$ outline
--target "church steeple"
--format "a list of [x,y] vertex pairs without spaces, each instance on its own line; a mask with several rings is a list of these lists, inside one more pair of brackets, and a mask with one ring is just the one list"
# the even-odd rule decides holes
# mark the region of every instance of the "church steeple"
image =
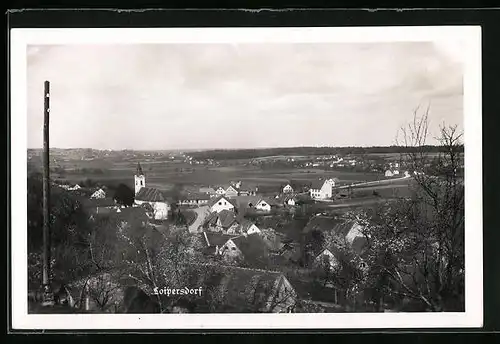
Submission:
[[145,177],[141,166],[139,162],[138,162],[136,170],[136,173],[134,177],[135,183],[135,193],[137,196],[137,194],[141,188],[145,187]]
[[142,168],[139,162],[138,162],[137,166],[136,173],[137,176],[141,176],[144,175],[142,169]]

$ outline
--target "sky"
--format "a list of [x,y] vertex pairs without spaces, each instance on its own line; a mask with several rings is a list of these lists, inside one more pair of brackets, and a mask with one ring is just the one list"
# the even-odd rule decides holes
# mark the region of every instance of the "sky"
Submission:
[[412,120],[414,108],[430,106],[430,144],[436,143],[432,139],[442,122],[463,128],[463,61],[459,42],[396,42],[392,43],[322,43],[212,44],[30,45],[27,50],[28,120],[28,148],[42,148],[43,126],[43,83],[50,80],[50,147],[65,148],[128,149],[222,149],[306,146],[382,146],[394,144],[399,128]]

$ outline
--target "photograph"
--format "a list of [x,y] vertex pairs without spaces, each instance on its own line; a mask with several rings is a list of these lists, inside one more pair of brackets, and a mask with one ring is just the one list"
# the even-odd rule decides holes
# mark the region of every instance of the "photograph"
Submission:
[[11,263],[13,323],[21,328],[80,329],[95,328],[299,328],[478,327],[482,325],[481,29],[473,26],[423,27],[102,29],[20,29],[11,31],[11,155],[12,193]]

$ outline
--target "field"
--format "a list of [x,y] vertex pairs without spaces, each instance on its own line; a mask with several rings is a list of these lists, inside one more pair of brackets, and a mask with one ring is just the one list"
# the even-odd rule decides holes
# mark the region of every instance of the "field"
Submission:
[[[338,178],[341,183],[357,183],[385,179],[380,173],[361,173],[346,171],[326,171],[319,169],[265,169],[241,163],[232,166],[218,167],[213,167],[166,161],[145,161],[140,163],[146,176],[147,185],[164,190],[170,189],[173,185],[178,184],[197,186],[227,184],[233,180],[242,180],[244,187],[253,188],[257,186],[278,186],[291,180],[305,183],[327,177]],[[72,183],[79,183],[83,180],[87,179],[104,184],[112,184],[125,183],[132,186],[137,164],[137,161],[81,160],[72,160],[66,161],[58,160],[50,165],[56,170],[51,174],[54,179],[63,180]],[[38,161],[31,161],[29,166],[40,169],[41,165]]]

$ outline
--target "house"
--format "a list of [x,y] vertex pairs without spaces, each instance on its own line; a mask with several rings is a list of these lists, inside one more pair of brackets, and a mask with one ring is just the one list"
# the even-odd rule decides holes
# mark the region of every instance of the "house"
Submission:
[[214,304],[217,313],[290,313],[294,312],[298,303],[298,298],[297,293],[292,285],[282,272],[270,271],[258,269],[228,266],[220,266],[212,264],[204,264],[203,269],[207,273],[201,274],[193,272],[193,278],[190,279],[192,285],[201,285],[205,286],[206,296],[209,299],[218,301]]
[[223,210],[228,210],[235,211],[235,206],[233,202],[229,201],[226,197],[222,196],[218,196],[220,197],[212,198],[208,203],[209,208],[210,206],[210,212],[217,212],[217,213]]
[[216,191],[216,195],[222,196],[220,195],[225,195],[226,189],[221,186],[219,186]]
[[[135,224],[141,226],[145,226],[149,223],[149,219],[152,218],[152,214],[149,214],[146,207],[131,207],[123,208],[118,214],[118,218],[120,222],[120,227],[123,228],[128,225]],[[151,205],[145,203],[149,206]]]
[[209,231],[216,232],[220,232],[225,234],[234,235],[260,233],[260,229],[256,225],[250,221],[245,219],[238,219],[233,211],[228,210],[224,209],[218,213],[216,212],[210,213],[205,219],[202,225],[203,228]]
[[182,195],[178,201],[178,205],[207,205],[210,199],[211,198],[209,194],[203,193],[187,193],[189,194]]
[[285,193],[290,193],[294,192],[294,191],[293,187],[289,184],[288,184],[284,186],[282,190],[282,193],[287,194]]
[[240,189],[241,188],[242,182],[240,181],[231,181],[230,184],[232,186],[236,189]]
[[106,192],[101,188],[100,188],[94,192],[90,197],[92,199],[101,199],[106,197]]
[[332,197],[333,193],[333,187],[335,187],[337,179],[329,178],[331,179],[322,180],[318,180],[313,182],[309,191],[310,197],[313,199],[329,199]]
[[[350,245],[357,254],[361,254],[365,248],[366,242],[366,238],[362,232],[362,226],[355,221],[348,220],[341,217],[335,217],[320,215],[318,215],[311,218],[303,230],[303,239],[306,246],[311,243],[317,242],[323,232],[332,232],[345,240],[348,245]],[[322,254],[324,249],[327,248],[320,245],[313,245],[314,250],[306,253],[315,261],[318,255]],[[334,247],[329,247],[329,252],[336,256],[339,253]],[[331,254],[325,253],[329,256]]]
[[393,173],[391,170],[386,170],[385,175],[385,177],[393,177],[394,174]]
[[254,207],[255,209],[259,211],[270,212],[272,208],[276,206],[276,204],[275,202],[270,200],[260,199]]
[[202,187],[199,189],[199,193],[207,194],[211,197],[213,197],[217,195],[216,190],[214,188],[210,187]]
[[244,189],[238,189],[238,196],[255,196],[256,194],[256,190]]
[[411,176],[409,171],[405,171],[404,173],[404,177],[409,178]]
[[265,268],[269,263],[269,252],[268,247],[265,241],[258,233],[247,235],[241,235],[230,239],[220,248],[219,253],[223,258],[225,260],[229,262],[239,262],[247,266],[258,268]]
[[214,255],[219,255],[219,251],[222,246],[230,239],[236,237],[233,235],[228,235],[219,233],[204,231],[200,233],[204,246],[203,253],[207,255],[216,256]]
[[285,206],[295,206],[297,201],[297,197],[292,194],[287,194],[280,200],[282,200],[282,204]]
[[69,187],[66,189],[72,191],[79,190],[81,189],[81,185],[80,187],[77,183],[76,185],[72,187]]
[[238,191],[235,187],[231,186],[229,186],[225,191],[224,195],[229,198],[232,198],[238,196]]
[[339,262],[338,258],[338,254],[336,255],[332,253],[330,249],[324,248],[320,248],[320,250],[319,251],[314,253],[313,257],[315,257],[313,261],[313,267],[327,267],[331,269],[332,269],[338,266]]

